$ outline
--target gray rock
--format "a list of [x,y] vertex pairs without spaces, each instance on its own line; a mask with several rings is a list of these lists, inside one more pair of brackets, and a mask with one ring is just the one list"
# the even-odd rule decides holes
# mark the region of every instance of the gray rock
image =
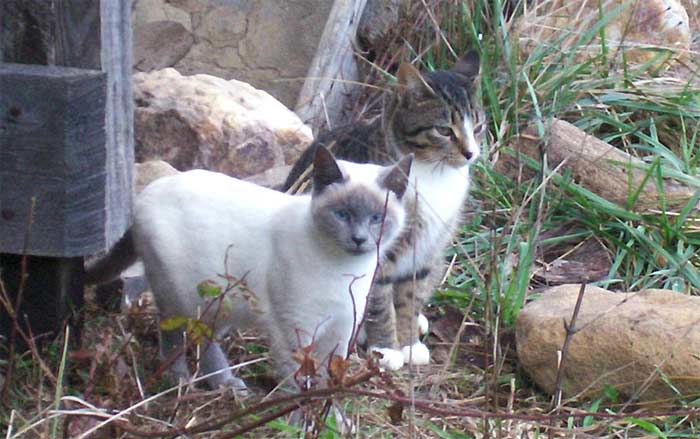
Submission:
[[194,42],[193,36],[182,24],[171,21],[155,21],[136,28],[134,35],[133,55],[134,59],[134,69],[140,71],[149,71],[172,66],[184,57],[190,50]]
[[155,22],[166,20],[182,24],[186,30],[191,32],[194,43],[184,51],[185,44],[175,45],[167,38],[160,39],[159,51],[153,51],[152,56],[156,59],[140,58],[138,68],[142,71],[165,67],[174,67],[183,74],[211,74],[227,79],[242,80],[267,91],[289,107],[294,106],[317,47],[333,2],[332,0],[305,0],[291,1],[269,0],[138,0],[134,9],[135,47],[153,47],[154,32],[146,30]]
[[[173,0],[134,0],[132,12],[134,29],[137,31],[143,26],[149,23],[159,21],[168,21],[182,24],[190,33],[192,30],[192,19],[189,11],[184,8],[175,5]],[[201,0],[203,2],[207,4],[208,0]]]

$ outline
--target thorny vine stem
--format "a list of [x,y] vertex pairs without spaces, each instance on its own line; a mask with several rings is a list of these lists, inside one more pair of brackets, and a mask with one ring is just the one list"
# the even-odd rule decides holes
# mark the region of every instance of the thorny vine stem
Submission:
[[[352,293],[352,282],[350,285],[350,294],[353,305],[353,332],[348,344],[347,355],[349,356],[353,346],[355,346],[357,337],[365,321],[368,311],[368,306],[371,290],[377,277],[377,273],[380,271],[383,254],[382,256],[380,245],[384,232],[385,221],[388,207],[390,193],[387,189],[385,197],[381,223],[379,233],[376,244],[376,256],[377,260],[370,285],[370,290],[365,299],[364,311],[359,323],[357,325],[356,305],[354,297]],[[353,279],[354,282],[357,279]]]
[[586,287],[585,281],[580,287],[577,299],[570,322],[568,324],[564,319],[563,323],[566,333],[564,342],[561,351],[561,355],[558,367],[555,383],[555,392],[553,397],[551,410],[555,410],[559,412],[561,408],[562,390],[563,372],[565,367],[570,341],[574,334],[579,330],[576,326],[576,324],[582,303]]
[[[8,294],[4,294],[7,303],[5,305],[7,313],[10,317],[11,323],[10,334],[8,342],[9,348],[6,370],[5,382],[2,388],[2,394],[0,399],[3,403],[7,403],[7,397],[8,389],[12,382],[15,362],[15,346],[17,342],[19,327],[19,314],[26,286],[29,244],[31,233],[31,229],[33,225],[36,205],[36,197],[31,197],[27,226],[25,233],[22,256],[20,264],[20,279],[14,307]],[[4,288],[2,293],[7,293]]]

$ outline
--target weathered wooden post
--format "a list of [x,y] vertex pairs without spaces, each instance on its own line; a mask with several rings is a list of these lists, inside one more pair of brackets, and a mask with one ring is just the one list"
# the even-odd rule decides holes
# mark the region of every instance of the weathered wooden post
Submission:
[[[131,211],[133,161],[133,127],[131,83],[131,0],[1,0],[0,5],[0,276],[6,297],[14,307],[20,302],[16,320],[35,336],[57,332],[83,301],[83,256],[103,250],[121,237],[128,224]],[[12,314],[0,303],[0,330],[7,335],[13,323]]]
[[308,71],[306,80],[299,95],[295,111],[303,121],[314,128],[314,132],[318,132],[320,127],[333,127],[348,121],[347,112],[348,102],[357,89],[358,73],[357,65],[353,55],[353,49],[357,28],[367,0],[335,0],[324,28],[316,54]]

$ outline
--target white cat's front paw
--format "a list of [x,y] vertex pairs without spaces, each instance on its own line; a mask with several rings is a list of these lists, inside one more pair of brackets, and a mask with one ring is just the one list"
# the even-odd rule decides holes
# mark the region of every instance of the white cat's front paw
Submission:
[[404,346],[402,349],[402,354],[405,360],[405,364],[420,365],[425,365],[429,364],[430,360],[430,352],[426,345],[419,341],[411,346]]
[[389,348],[381,348],[376,346],[370,348],[369,351],[370,353],[375,352],[382,354],[382,358],[379,359],[379,366],[392,371],[400,369],[404,363],[404,357],[401,351]]
[[364,347],[366,347],[367,341],[367,335],[363,325],[358,331],[356,337],[356,341],[357,345]]
[[417,319],[417,326],[420,334],[423,335],[427,333],[429,329],[429,322],[425,315],[421,313],[419,313]]

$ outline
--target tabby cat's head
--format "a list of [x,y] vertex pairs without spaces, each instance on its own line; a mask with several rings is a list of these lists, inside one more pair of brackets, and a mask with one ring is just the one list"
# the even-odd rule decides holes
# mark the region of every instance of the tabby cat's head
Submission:
[[389,246],[398,235],[404,223],[405,210],[401,200],[406,190],[413,156],[406,156],[395,165],[386,167],[370,164],[360,164],[335,160],[329,151],[321,145],[315,154],[314,165],[312,205],[312,215],[313,221],[326,242],[331,242],[334,247],[352,255],[376,252],[379,243],[381,252]]
[[480,105],[476,102],[474,90],[479,71],[480,58],[477,52],[469,51],[452,69],[421,73],[412,65],[405,63],[400,66],[397,75],[398,85],[389,110],[386,131],[389,146],[401,155],[413,153],[416,159],[421,161],[447,164],[458,168],[474,161],[480,153],[480,143],[486,128],[485,118]]

